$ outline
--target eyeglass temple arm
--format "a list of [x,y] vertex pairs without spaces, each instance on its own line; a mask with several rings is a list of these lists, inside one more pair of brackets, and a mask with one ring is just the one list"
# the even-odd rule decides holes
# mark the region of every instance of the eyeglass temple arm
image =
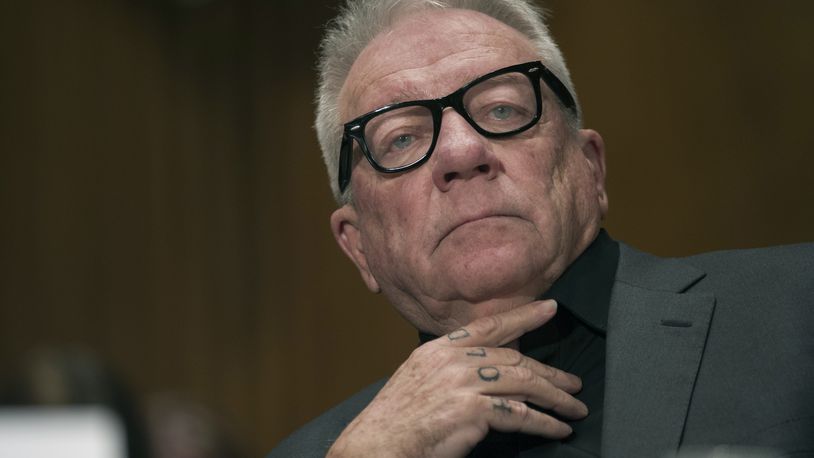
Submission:
[[343,134],[340,150],[338,182],[340,193],[343,192],[348,185],[350,180],[352,161],[352,144],[353,140],[346,134]]
[[560,79],[547,68],[543,66],[541,75],[547,84],[564,105],[568,109],[572,112],[575,117],[579,116],[578,110],[574,98],[566,86],[562,83]]

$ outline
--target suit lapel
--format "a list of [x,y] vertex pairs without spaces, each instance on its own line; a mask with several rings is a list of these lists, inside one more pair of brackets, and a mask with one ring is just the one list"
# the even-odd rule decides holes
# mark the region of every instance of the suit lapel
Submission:
[[602,457],[659,456],[679,446],[694,384],[704,349],[715,301],[713,296],[682,292],[705,276],[703,272],[675,260],[663,260],[637,251],[620,243],[620,260],[611,300],[608,322]]

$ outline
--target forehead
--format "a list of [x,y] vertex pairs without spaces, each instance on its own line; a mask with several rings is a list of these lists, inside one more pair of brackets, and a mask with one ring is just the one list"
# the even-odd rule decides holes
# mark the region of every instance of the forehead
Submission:
[[339,104],[341,119],[345,121],[384,105],[400,101],[444,96],[476,77],[502,67],[539,58],[532,43],[518,31],[490,17],[475,11],[452,9],[432,9],[413,14],[400,19],[391,27],[374,38],[354,62],[340,94]]

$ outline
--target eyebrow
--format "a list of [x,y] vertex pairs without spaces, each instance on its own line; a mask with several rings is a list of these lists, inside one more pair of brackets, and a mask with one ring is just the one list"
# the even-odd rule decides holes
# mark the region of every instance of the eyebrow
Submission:
[[[426,95],[419,95],[415,92],[407,89],[403,85],[399,85],[396,95],[390,98],[385,100],[381,103],[376,104],[373,108],[366,112],[367,113],[392,105],[404,102],[431,100],[437,99],[434,97],[430,97]],[[478,74],[473,74],[466,78],[466,82],[462,87],[467,85],[482,75]],[[546,96],[544,92],[541,96],[545,98]],[[443,97],[444,95],[439,96]]]
[[[399,88],[399,92],[393,97],[389,99],[383,104],[376,107],[377,108],[403,102],[423,100],[431,100],[437,98],[437,97],[429,97],[425,95],[418,95],[417,93],[408,91],[403,86]],[[461,87],[466,85],[483,75],[476,73],[470,71],[471,75],[467,73],[467,78],[464,78],[465,82]],[[448,94],[444,94],[438,97],[443,97]]]
[[420,96],[414,92],[407,91],[403,87],[396,95],[396,96],[389,99],[384,106],[403,102],[419,100],[424,100],[429,99],[425,96]]

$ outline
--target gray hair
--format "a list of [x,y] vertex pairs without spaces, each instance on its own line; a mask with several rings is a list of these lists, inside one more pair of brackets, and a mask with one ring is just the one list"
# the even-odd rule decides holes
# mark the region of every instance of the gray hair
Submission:
[[[379,34],[391,26],[400,18],[417,11],[435,8],[451,8],[473,10],[498,20],[522,33],[534,44],[543,62],[563,83],[576,99],[576,94],[562,55],[557,45],[550,35],[544,20],[544,11],[530,0],[348,0],[345,6],[327,26],[321,44],[318,64],[319,72],[319,84],[316,97],[316,119],[315,126],[334,197],[340,205],[351,202],[350,186],[341,194],[338,187],[339,146],[341,141],[343,124],[340,119],[338,101],[340,91],[354,62],[366,46]],[[577,129],[581,122],[578,113],[576,119],[568,118]]]

